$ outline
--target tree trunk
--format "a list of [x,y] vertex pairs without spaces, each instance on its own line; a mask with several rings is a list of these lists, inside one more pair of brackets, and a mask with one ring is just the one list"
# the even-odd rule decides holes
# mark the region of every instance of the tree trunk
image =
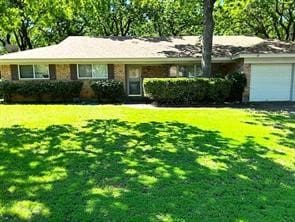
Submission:
[[6,39],[0,39],[0,41],[3,45],[3,46],[6,50],[9,53],[16,52],[18,51],[18,47],[16,45],[12,44],[11,43],[11,36],[12,35],[8,34],[6,35]]
[[213,32],[214,28],[213,11],[215,0],[203,0],[203,11],[204,15],[203,22],[203,29],[202,50],[202,68],[203,74],[205,77],[209,77],[212,75],[211,70],[211,60],[212,52]]

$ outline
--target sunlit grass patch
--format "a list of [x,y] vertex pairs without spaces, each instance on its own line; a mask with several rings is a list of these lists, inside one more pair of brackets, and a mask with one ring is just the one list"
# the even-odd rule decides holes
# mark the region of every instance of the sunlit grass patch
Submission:
[[201,157],[197,159],[196,158],[196,162],[205,167],[207,167],[212,170],[216,171],[221,170],[227,170],[227,166],[225,162],[220,161],[214,157],[212,156],[207,155],[202,157]]
[[123,106],[23,105],[0,105],[0,221],[58,221],[62,220],[69,221],[283,221],[293,221],[295,205],[295,122],[294,115],[287,113],[261,112],[243,109],[220,108],[158,109],[140,109]]
[[[28,201],[30,200],[25,200],[23,201],[16,201],[13,203],[6,209],[2,209],[2,211],[7,212],[9,215],[14,216],[15,216],[21,220],[30,220],[35,216],[41,217],[40,216],[44,217],[48,217],[50,213],[49,209],[43,204],[38,202]],[[0,209],[0,216],[1,214],[1,207]]]

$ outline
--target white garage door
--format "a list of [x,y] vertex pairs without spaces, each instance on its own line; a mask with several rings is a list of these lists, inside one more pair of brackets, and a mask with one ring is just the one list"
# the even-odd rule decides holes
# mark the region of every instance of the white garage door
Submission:
[[251,66],[250,89],[250,101],[289,101],[291,98],[291,90],[292,64],[254,64]]

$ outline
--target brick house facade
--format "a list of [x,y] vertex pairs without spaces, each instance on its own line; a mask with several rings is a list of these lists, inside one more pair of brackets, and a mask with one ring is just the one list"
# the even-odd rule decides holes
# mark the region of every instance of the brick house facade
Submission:
[[[141,67],[141,79],[148,78],[164,78],[169,77],[169,70],[171,66],[174,66],[178,64],[145,64],[143,65],[137,65]],[[226,74],[237,71],[241,71],[245,72],[247,77],[250,78],[250,64],[243,64],[242,60],[234,63],[213,63],[212,65],[213,73],[226,75]],[[49,80],[72,80],[74,81],[78,79],[77,72],[73,73],[74,68],[70,68],[76,64],[53,64],[49,66],[51,66],[52,72]],[[127,92],[127,84],[128,76],[127,78],[126,67],[129,65],[123,64],[113,64],[108,66],[109,73],[108,78],[122,81]],[[0,70],[1,78],[5,80],[20,81],[26,81],[24,80],[18,80],[18,73],[14,73],[17,69],[14,67],[18,65],[0,65]],[[83,80],[83,86],[81,91],[80,98],[85,100],[90,99],[94,99],[95,95],[93,91],[90,86],[92,80]],[[249,93],[248,86],[245,91],[244,100],[247,101]]]
[[[35,49],[0,55],[0,70],[1,78],[12,81],[23,81],[31,79],[56,80],[67,80],[74,81],[78,79],[84,82],[82,89],[80,99],[91,99],[95,96],[90,86],[91,81],[97,79],[113,79],[123,81],[125,91],[128,96],[142,96],[144,91],[142,84],[144,78],[193,77],[201,76],[202,40],[197,36],[161,37],[146,38],[140,37],[118,37],[100,38],[84,36],[70,36],[59,44]],[[212,76],[223,75],[235,72],[244,72],[247,79],[247,85],[243,95],[243,101],[295,101],[295,45],[292,43],[262,39],[254,36],[214,36],[212,50]],[[32,67],[23,67],[28,63]],[[35,69],[39,70],[36,75]]]

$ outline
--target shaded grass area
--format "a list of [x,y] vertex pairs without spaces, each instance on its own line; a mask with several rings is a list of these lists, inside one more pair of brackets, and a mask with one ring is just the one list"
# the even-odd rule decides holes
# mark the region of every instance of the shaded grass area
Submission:
[[[84,118],[78,123],[67,121],[57,124],[48,123],[41,127],[32,126],[22,118],[17,125],[15,120],[4,124],[0,130],[0,221],[162,221],[295,221],[295,182],[294,116],[269,112],[257,113],[235,110],[188,110],[182,111],[165,110],[161,111],[128,109],[115,107],[102,108],[98,114],[95,107],[84,109]],[[225,119],[223,112],[240,113],[233,119]],[[204,121],[199,118],[207,115],[215,114],[215,121]],[[23,105],[22,115],[30,115]],[[65,113],[71,114],[73,107],[67,107]],[[41,118],[49,118],[45,109]],[[237,125],[237,128],[230,130],[226,127]],[[57,114],[57,119],[63,114]],[[262,134],[256,131],[257,127]]]

